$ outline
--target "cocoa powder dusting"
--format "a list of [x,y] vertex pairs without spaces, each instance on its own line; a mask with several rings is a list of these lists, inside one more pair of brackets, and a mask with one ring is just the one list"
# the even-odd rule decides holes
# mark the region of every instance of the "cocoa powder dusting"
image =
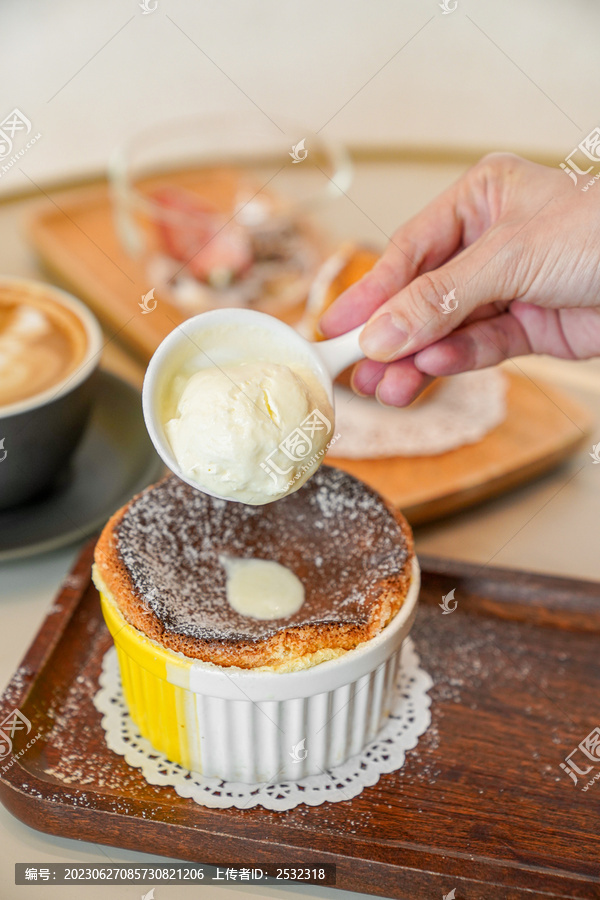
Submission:
[[[151,608],[169,632],[207,640],[259,641],[293,625],[327,623],[362,624],[368,621],[369,608],[383,590],[382,582],[401,574],[409,552],[401,528],[379,496],[364,484],[340,470],[323,465],[299,491],[264,507],[252,506],[212,498],[171,475],[135,499],[116,528],[117,549],[131,577],[139,599]],[[217,557],[222,555],[273,560],[291,569],[305,585],[305,603],[295,614],[273,621],[262,621],[238,614],[226,601],[226,575]]]

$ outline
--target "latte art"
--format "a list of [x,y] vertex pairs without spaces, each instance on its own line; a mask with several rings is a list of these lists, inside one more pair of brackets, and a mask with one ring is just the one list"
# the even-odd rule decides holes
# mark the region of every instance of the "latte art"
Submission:
[[83,359],[87,343],[84,327],[77,317],[68,309],[43,297],[33,299],[28,296],[21,299],[12,291],[0,296],[0,407],[19,402],[36,395],[61,382]]

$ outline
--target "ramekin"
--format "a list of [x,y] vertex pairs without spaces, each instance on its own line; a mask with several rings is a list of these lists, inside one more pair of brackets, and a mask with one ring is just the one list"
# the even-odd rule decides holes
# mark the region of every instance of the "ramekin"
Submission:
[[216,666],[194,660],[157,643],[126,622],[113,599],[101,592],[103,614],[116,646],[125,700],[141,735],[148,739],[154,748],[187,769],[233,782],[254,783],[295,781],[338,765],[357,753],[376,736],[391,707],[403,641],[412,626],[416,613],[420,583],[420,570],[415,557],[409,590],[400,611],[379,635],[339,657],[299,671],[285,673]]

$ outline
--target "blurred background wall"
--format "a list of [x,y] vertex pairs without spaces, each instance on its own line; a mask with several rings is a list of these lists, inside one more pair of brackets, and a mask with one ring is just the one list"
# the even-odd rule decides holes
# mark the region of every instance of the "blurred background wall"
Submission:
[[[53,183],[101,172],[114,145],[135,131],[187,113],[253,110],[257,117],[289,116],[365,152],[416,148],[421,154],[477,154],[488,149],[510,149],[558,164],[600,120],[600,4],[587,0],[444,0],[452,12],[444,12],[437,0],[146,0],[3,0],[0,11],[3,71],[0,120],[17,106],[31,121],[40,138],[20,163],[37,182]],[[16,169],[0,178],[0,194],[10,194],[31,188],[25,175]],[[139,2],[145,3],[155,11],[144,13]]]

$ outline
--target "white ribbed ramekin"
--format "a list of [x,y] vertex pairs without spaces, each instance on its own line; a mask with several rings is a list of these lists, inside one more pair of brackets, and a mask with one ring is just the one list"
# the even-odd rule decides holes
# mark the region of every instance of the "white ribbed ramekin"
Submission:
[[255,783],[296,780],[327,770],[360,752],[376,735],[391,708],[402,644],[415,619],[421,575],[415,558],[410,588],[400,611],[380,635],[339,657],[292,673],[256,671],[205,664],[161,646],[127,623],[113,601],[101,592],[104,615],[116,645],[125,698],[132,716],[142,735],[169,758],[188,769],[234,782]]

